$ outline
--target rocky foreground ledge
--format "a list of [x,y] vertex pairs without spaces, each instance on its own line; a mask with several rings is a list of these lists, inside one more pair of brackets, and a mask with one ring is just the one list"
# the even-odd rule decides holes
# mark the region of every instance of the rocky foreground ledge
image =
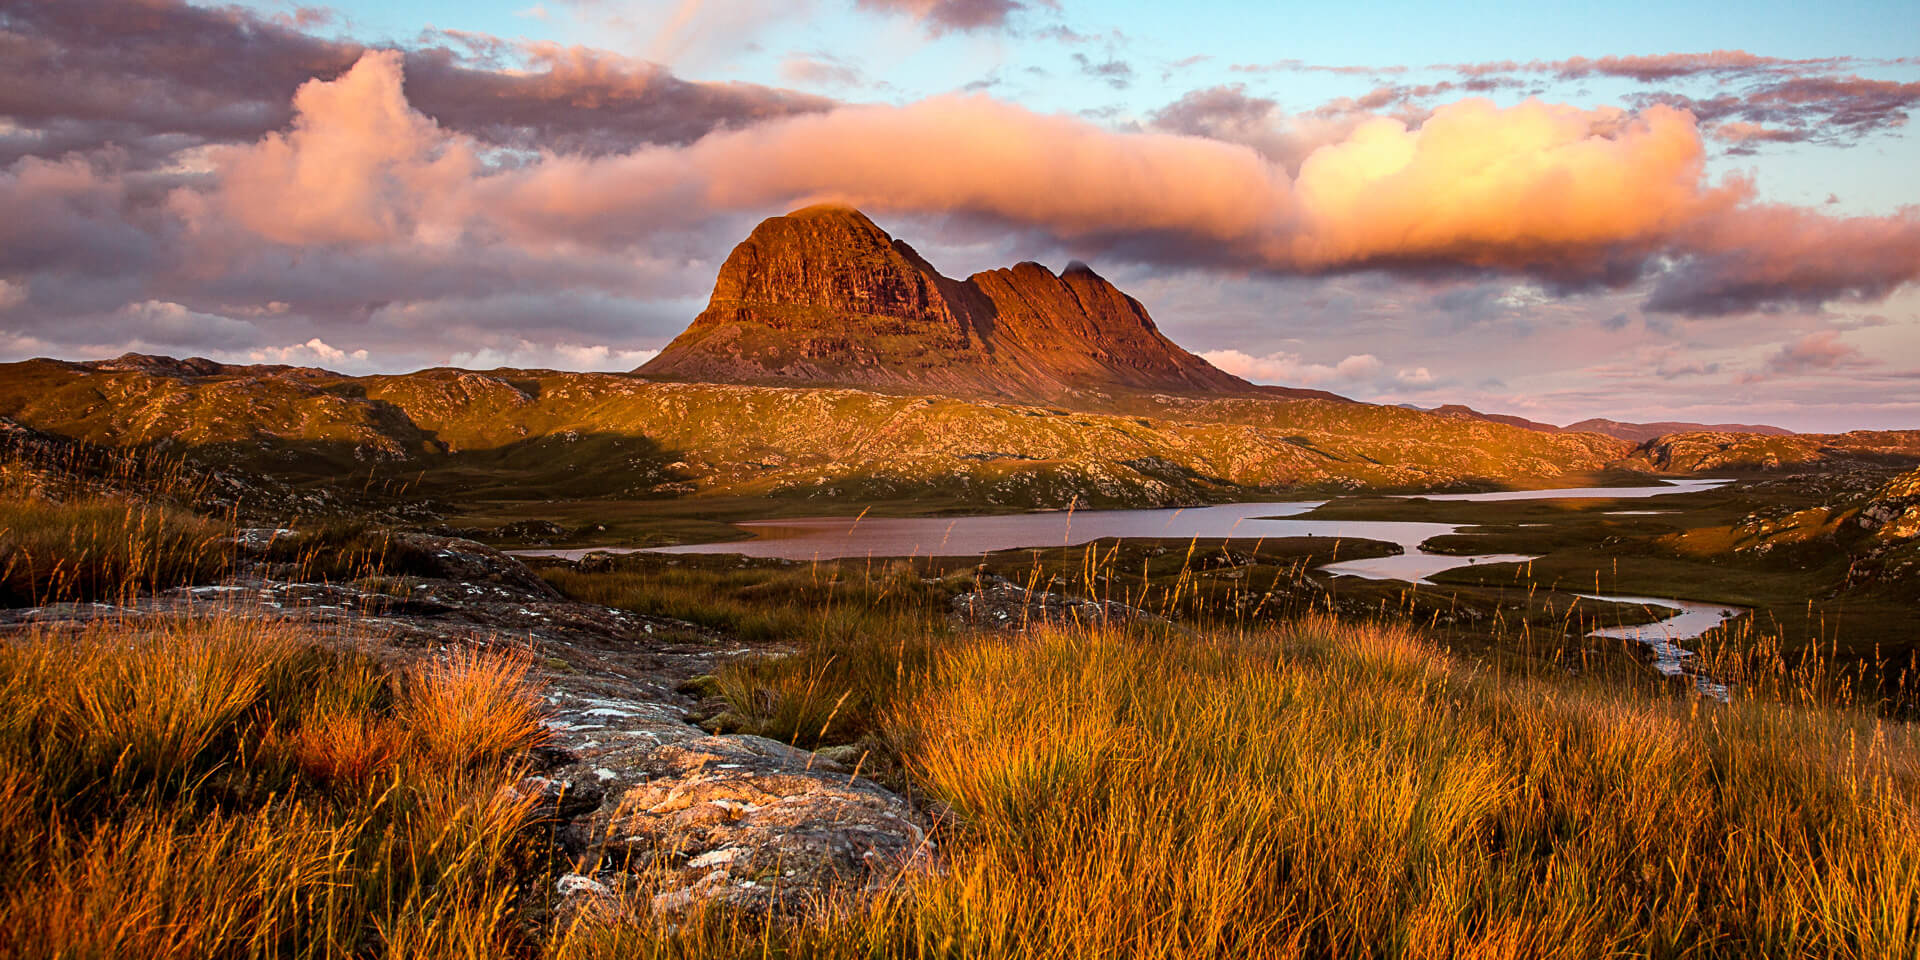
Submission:
[[[523,649],[531,654],[544,687],[549,741],[534,751],[538,769],[514,788],[537,797],[536,811],[566,854],[567,870],[538,881],[554,891],[561,915],[641,910],[673,915],[711,902],[763,914],[795,915],[886,887],[937,863],[926,820],[906,799],[853,772],[835,759],[755,736],[713,735],[689,721],[699,705],[677,689],[731,658],[762,651],[688,623],[567,600],[517,561],[475,541],[400,533],[411,553],[434,558],[425,574],[346,583],[300,583],[265,562],[242,563],[242,573],[220,585],[180,588],[125,604],[82,603],[0,611],[0,633],[32,627],[80,627],[106,619],[132,623],[219,613],[291,622],[322,642],[350,644],[396,662],[424,657],[461,645]],[[248,532],[240,544],[258,546],[270,532]]]

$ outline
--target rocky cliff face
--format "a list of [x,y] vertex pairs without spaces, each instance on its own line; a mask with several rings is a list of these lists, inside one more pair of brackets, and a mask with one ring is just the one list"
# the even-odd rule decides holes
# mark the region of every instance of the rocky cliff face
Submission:
[[708,308],[673,343],[637,372],[664,378],[721,382],[842,384],[1024,399],[1050,399],[1077,391],[1266,392],[1184,350],[1160,333],[1142,306],[1079,262],[1058,275],[1032,261],[954,281],[854,209],[821,205],[764,221],[732,252],[719,273]]

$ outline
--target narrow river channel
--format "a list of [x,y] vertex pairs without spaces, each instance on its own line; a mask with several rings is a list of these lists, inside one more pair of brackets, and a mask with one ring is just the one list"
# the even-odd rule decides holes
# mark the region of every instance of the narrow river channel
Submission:
[[[818,518],[757,521],[738,524],[754,535],[751,539],[650,548],[623,547],[519,550],[514,553],[575,559],[595,551],[622,553],[641,551],[674,554],[728,554],[799,561],[858,558],[975,556],[1004,549],[1078,545],[1101,539],[1224,539],[1245,540],[1309,537],[1393,542],[1403,549],[1400,555],[1326,563],[1319,569],[1333,575],[1420,583],[1443,571],[1472,564],[1527,562],[1538,557],[1512,554],[1453,555],[1426,552],[1421,545],[1431,538],[1470,529],[1470,525],[1425,522],[1303,519],[1326,501],[1234,503],[1192,508],[1045,512],[947,518]],[[1654,623],[1597,630],[1590,635],[1632,639],[1648,645],[1660,672],[1681,675],[1690,652],[1680,645],[1748,611],[1740,607],[1683,599],[1595,594],[1580,595],[1599,601],[1642,605],[1663,618]],[[1643,499],[1709,490],[1731,481],[1718,479],[1686,479],[1645,487],[1592,487],[1423,496],[1432,501],[1498,502],[1543,499]],[[1696,675],[1701,691],[1724,697],[1724,688]],[[1616,511],[1623,514],[1661,511]]]

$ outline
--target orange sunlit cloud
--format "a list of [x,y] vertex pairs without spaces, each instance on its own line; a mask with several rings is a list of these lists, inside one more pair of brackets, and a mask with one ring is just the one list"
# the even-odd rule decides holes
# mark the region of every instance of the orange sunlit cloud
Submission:
[[310,81],[297,93],[292,130],[210,154],[221,179],[210,203],[189,192],[175,198],[204,228],[213,213],[279,243],[445,242],[475,231],[531,245],[619,244],[660,225],[837,199],[881,213],[954,213],[995,218],[1082,243],[1126,242],[1133,254],[1286,272],[1450,266],[1536,273],[1564,283],[1591,282],[1657,256],[1702,263],[1663,280],[1655,307],[1713,312],[1761,303],[1882,294],[1920,273],[1920,222],[1911,211],[1886,217],[1839,219],[1793,208],[1754,206],[1745,180],[1707,181],[1702,133],[1688,112],[1658,104],[1634,113],[1526,101],[1504,108],[1476,98],[1440,106],[1418,127],[1390,118],[1369,119],[1306,154],[1296,176],[1248,146],[1171,133],[1114,131],[1079,119],[1039,113],[982,96],[940,96],[904,106],[847,106],[709,134],[686,146],[651,146],[608,156],[548,154],[525,166],[490,169],[469,138],[442,130],[407,104],[398,53],[368,53],[339,79]]

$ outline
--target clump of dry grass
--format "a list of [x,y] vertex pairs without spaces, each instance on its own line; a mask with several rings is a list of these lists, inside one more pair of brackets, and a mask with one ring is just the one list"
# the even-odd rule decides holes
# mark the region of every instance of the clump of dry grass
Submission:
[[506,788],[520,776],[537,706],[523,656],[464,651],[412,668],[386,667],[370,657],[318,647],[291,627],[233,611],[169,625],[101,623],[81,631],[34,630],[0,641],[0,875],[0,956],[258,957],[513,956],[530,948],[517,906],[542,850],[527,830],[532,800]]
[[404,718],[416,751],[431,763],[454,770],[499,762],[506,757],[523,752],[544,735],[537,702],[528,696],[530,659],[524,651],[501,653],[458,649],[417,666],[409,677]]

